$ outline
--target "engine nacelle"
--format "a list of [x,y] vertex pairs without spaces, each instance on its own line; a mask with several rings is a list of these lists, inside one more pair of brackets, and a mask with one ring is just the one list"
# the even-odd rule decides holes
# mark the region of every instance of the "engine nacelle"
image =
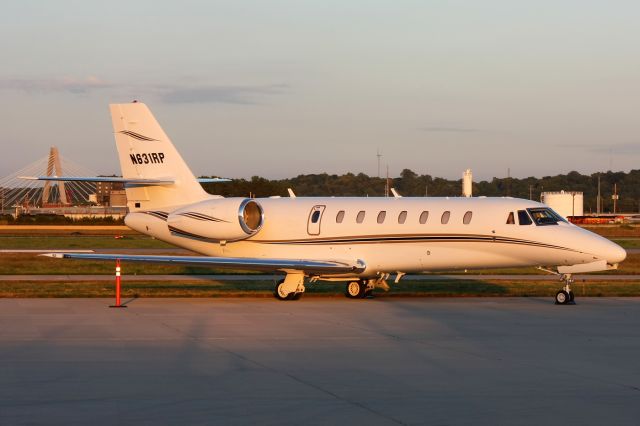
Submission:
[[174,233],[195,238],[203,238],[221,241],[238,241],[249,237],[255,234],[261,229],[264,219],[262,206],[253,199],[237,198],[220,198],[192,204],[172,212],[168,215],[167,222],[170,230]]

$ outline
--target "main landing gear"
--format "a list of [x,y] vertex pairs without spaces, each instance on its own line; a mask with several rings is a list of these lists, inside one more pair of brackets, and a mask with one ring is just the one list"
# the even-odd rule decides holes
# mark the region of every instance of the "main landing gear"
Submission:
[[[348,298],[355,299],[372,298],[374,289],[376,288],[380,288],[387,292],[390,288],[387,282],[390,274],[386,273],[379,273],[376,278],[363,279],[350,281],[346,284],[345,290],[345,294]],[[395,282],[397,283],[404,274],[399,272]]]
[[287,274],[285,278],[277,282],[274,291],[274,296],[280,300],[296,300],[300,299],[305,291],[304,282],[304,274]]
[[[373,297],[373,292],[376,287],[388,291],[389,287],[387,280],[389,277],[389,273],[381,273],[376,278],[364,279],[355,279],[347,283],[345,290],[345,294],[348,298],[355,299],[361,299]],[[305,291],[304,281],[305,277],[304,273],[295,271],[293,272],[288,272],[284,279],[279,280],[276,284],[274,290],[274,296],[280,300],[299,300]],[[309,282],[314,282],[318,280],[318,276],[311,276]],[[398,277],[405,275],[399,273]],[[342,281],[342,277],[337,279]],[[400,278],[396,278],[397,283]]]
[[560,305],[575,304],[573,291],[571,289],[571,284],[574,280],[572,279],[571,274],[563,274],[560,280],[565,282],[565,286],[561,290],[556,293],[555,300],[555,304]]
[[360,299],[368,297],[372,297],[373,292],[375,285],[375,280],[361,280],[359,281],[351,281],[346,284],[345,294],[348,298],[355,299]]

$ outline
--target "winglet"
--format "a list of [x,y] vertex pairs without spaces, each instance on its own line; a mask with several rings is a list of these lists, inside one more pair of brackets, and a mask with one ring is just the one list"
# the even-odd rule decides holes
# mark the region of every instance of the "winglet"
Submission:
[[291,198],[296,198],[296,196],[294,192],[291,188],[287,188],[288,193]]
[[402,196],[394,189],[396,188],[392,188],[390,189],[395,199],[396,198],[402,198]]

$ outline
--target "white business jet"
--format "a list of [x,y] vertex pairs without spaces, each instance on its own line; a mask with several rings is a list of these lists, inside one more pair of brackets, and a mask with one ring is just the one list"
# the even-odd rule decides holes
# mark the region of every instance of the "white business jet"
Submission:
[[274,294],[280,300],[298,299],[305,291],[305,282],[327,281],[346,282],[346,295],[351,298],[365,298],[377,287],[388,289],[389,276],[395,275],[395,283],[405,274],[427,271],[536,266],[559,275],[566,284],[555,295],[556,304],[566,304],[573,301],[571,274],[612,269],[625,259],[626,251],[611,241],[569,223],[544,204],[522,199],[485,197],[463,198],[436,197],[418,198],[396,196],[387,198],[298,197],[242,198],[226,198],[206,193],[145,104],[135,103],[110,105],[122,178],[56,177],[31,177],[40,180],[71,180],[124,182],[129,212],[125,219],[126,225],[141,233],[200,254],[200,256],[178,256],[72,253],[51,253],[52,258],[94,259],[204,266],[285,273],[285,278],[277,283]]

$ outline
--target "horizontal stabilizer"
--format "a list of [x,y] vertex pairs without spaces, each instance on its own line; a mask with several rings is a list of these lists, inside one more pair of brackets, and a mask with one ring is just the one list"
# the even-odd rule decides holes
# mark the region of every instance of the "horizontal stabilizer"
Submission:
[[227,269],[238,269],[275,272],[276,271],[303,271],[310,274],[331,273],[362,273],[366,267],[363,261],[349,262],[334,260],[275,259],[259,258],[243,258],[196,256],[178,256],[144,255],[107,254],[79,253],[47,253],[40,255],[46,257],[92,260],[116,260],[136,262],[172,264],[191,266],[200,266]]
[[166,185],[173,184],[175,181],[171,178],[161,178],[145,179],[133,178],[111,177],[94,177],[48,176],[19,176],[20,179],[43,181],[83,182],[107,182],[140,185]]
[[[89,177],[67,176],[21,176],[18,178],[27,180],[50,181],[79,182],[103,182],[120,183],[140,185],[167,185],[172,184],[176,181],[172,178],[160,178],[148,179],[134,178],[112,177]],[[204,183],[218,183],[231,181],[230,179],[222,178],[199,178],[197,182]]]
[[197,178],[197,181],[200,183],[215,183],[230,182],[231,180],[232,179],[224,178]]

